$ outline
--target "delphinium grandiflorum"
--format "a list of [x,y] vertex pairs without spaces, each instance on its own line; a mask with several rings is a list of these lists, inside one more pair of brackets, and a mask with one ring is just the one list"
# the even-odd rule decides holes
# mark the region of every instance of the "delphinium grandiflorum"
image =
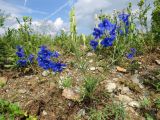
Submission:
[[17,62],[17,66],[18,65],[21,67],[25,67],[30,63],[31,64],[33,62],[34,56],[35,55],[31,54],[27,57],[27,56],[24,51],[23,47],[19,46],[15,47],[17,48],[16,56],[17,55],[19,59]]
[[50,69],[54,71],[55,72],[62,72],[62,71],[66,66],[66,65],[60,62],[52,61],[57,58],[58,58],[60,54],[56,51],[54,52],[53,52],[49,50],[48,50],[46,46],[41,46],[39,51],[38,54],[38,59],[37,57],[38,64],[40,67],[46,70],[49,70]]
[[135,48],[131,48],[129,53],[126,54],[126,56],[128,59],[132,59],[136,53],[136,49]]
[[123,22],[124,23],[125,31],[125,32],[121,30],[120,31],[121,35],[122,34],[126,33],[127,35],[129,28],[130,23],[129,25],[129,19],[130,15],[128,14],[123,13],[119,15],[118,16],[119,20]]
[[91,40],[90,43],[91,46],[95,51],[98,45],[100,39],[101,40],[100,44],[104,47],[107,47],[112,46],[113,43],[116,37],[116,24],[111,23],[108,19],[104,19],[98,26],[98,28],[94,28],[93,37],[94,35],[94,40]]
[[[118,15],[119,20],[123,22],[125,27],[125,31],[124,33],[123,30],[122,31],[121,26],[118,26],[117,23],[113,23],[108,19],[106,18],[101,21],[101,24],[100,22],[97,28],[94,28],[93,37],[94,35],[94,40],[91,40],[90,42],[90,46],[94,49],[92,50],[96,50],[97,47],[99,43],[103,46],[101,47],[107,47],[112,46],[114,41],[115,41],[117,33],[120,33],[122,35],[125,33],[126,34],[128,33],[129,25],[130,24],[129,21],[129,16],[131,15],[123,13]],[[100,43],[99,41],[100,39]]]

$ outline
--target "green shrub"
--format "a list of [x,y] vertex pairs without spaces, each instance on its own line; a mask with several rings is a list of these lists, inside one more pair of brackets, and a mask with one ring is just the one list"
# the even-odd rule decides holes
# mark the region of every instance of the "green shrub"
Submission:
[[89,99],[93,98],[93,94],[95,91],[96,87],[98,83],[98,80],[95,78],[87,76],[84,81],[84,83],[82,87],[83,91],[82,89],[83,95],[83,99]]
[[24,120],[37,120],[37,118],[29,115],[27,115],[22,111],[18,105],[11,103],[8,101],[1,99],[0,100],[0,120],[15,120],[15,118],[20,117],[24,118]]
[[155,8],[154,9],[152,13],[152,32],[153,32],[155,36],[155,40],[159,42],[160,42],[160,0],[155,0],[154,3]]
[[29,17],[25,17],[23,18],[24,24],[22,24],[21,25],[20,20],[17,19],[18,23],[19,23],[20,27],[18,30],[14,29],[8,29],[4,35],[2,36],[0,36],[0,64],[1,68],[5,68],[3,67],[8,66],[14,67],[16,66],[16,62],[18,58],[17,59],[16,52],[16,46],[20,45],[21,46],[25,48],[26,49],[24,49],[27,56],[31,53],[34,55],[37,55],[39,48],[41,45],[45,45],[53,48],[53,41],[51,37],[46,35],[44,35],[34,34],[30,27],[30,26],[32,23],[31,18]]
[[105,107],[102,109],[101,110],[91,109],[90,113],[89,120],[125,120],[126,118],[126,113],[124,109],[124,106],[122,104],[114,103],[107,103]]

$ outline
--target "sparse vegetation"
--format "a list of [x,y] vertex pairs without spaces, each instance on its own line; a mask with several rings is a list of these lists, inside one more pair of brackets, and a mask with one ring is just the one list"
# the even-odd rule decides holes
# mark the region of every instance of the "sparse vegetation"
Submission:
[[[0,120],[35,120],[39,119],[54,120],[71,120],[75,119],[84,120],[143,120],[144,118],[147,120],[156,120],[160,119],[160,71],[159,67],[160,63],[160,48],[159,13],[160,9],[159,0],[155,0],[154,3],[155,8],[152,12],[151,29],[148,20],[148,13],[151,7],[145,0],[140,0],[137,4],[137,11],[134,11],[131,3],[122,11],[114,10],[112,14],[108,14],[102,11],[97,17],[97,24],[90,35],[80,34],[77,33],[76,15],[76,11],[74,7],[71,8],[70,15],[70,25],[69,32],[62,31],[53,37],[48,35],[35,33],[32,28],[32,17],[24,16],[22,20],[18,18],[16,19],[19,26],[17,29],[8,28],[4,35],[0,35],[0,99],[0,113]],[[0,27],[3,27],[6,17],[5,12],[0,10]],[[20,107],[14,103],[16,102],[20,103]]]

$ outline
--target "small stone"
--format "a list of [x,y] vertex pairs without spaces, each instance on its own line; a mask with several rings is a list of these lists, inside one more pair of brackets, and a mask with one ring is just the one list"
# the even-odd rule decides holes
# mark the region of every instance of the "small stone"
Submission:
[[106,90],[110,93],[113,92],[116,88],[116,84],[114,83],[109,83],[105,86]]
[[104,71],[103,67],[98,67],[96,68],[99,72],[103,73]]
[[39,80],[40,79],[37,75],[37,77],[35,77],[35,80]]
[[23,94],[27,92],[25,89],[21,89],[17,91],[21,94]]
[[74,100],[78,101],[80,98],[80,94],[77,93],[77,91],[76,93],[74,89],[69,88],[65,88],[62,93],[62,96],[70,100]]
[[84,116],[85,116],[85,109],[80,109],[77,114],[78,114],[79,117]]
[[52,75],[56,75],[56,72],[51,72]]
[[130,106],[136,108],[140,108],[140,104],[136,101],[132,101],[127,104]]
[[140,82],[138,78],[140,76],[137,74],[135,74],[131,76],[131,78],[132,82],[138,84],[141,89],[143,89],[144,88],[142,84]]
[[118,72],[121,72],[126,73],[128,71],[126,69],[118,66],[117,68],[116,68]]
[[5,77],[0,77],[0,87],[5,85],[7,82],[7,78]]
[[118,80],[118,78],[113,78],[113,81],[117,82]]
[[133,101],[133,99],[126,95],[121,95],[121,94],[118,96],[116,97],[121,101],[125,103],[123,104],[127,104],[132,101]]
[[132,79],[133,83],[135,83],[139,84],[140,83],[138,77],[140,75],[137,74],[135,74],[131,76],[131,81]]
[[92,63],[93,61],[93,59],[89,60],[89,63]]
[[91,71],[95,71],[97,69],[95,67],[91,67],[89,68]]
[[122,87],[121,92],[121,94],[130,94],[131,92],[129,88],[127,87]]
[[42,113],[44,117],[45,115],[46,117],[47,113],[44,109]]
[[33,84],[31,82],[27,82],[27,85],[31,86]]
[[32,74],[31,76],[25,76],[25,78],[29,80],[29,79],[33,78]]
[[93,53],[89,52],[87,54],[88,58],[89,57],[93,56]]
[[117,73],[116,76],[118,78],[122,78],[124,76],[123,73]]
[[60,76],[60,80],[64,80],[66,78],[64,76]]
[[46,70],[42,72],[42,76],[45,77],[46,77],[51,73],[47,70]]
[[159,66],[160,64],[160,60],[155,60],[155,61]]

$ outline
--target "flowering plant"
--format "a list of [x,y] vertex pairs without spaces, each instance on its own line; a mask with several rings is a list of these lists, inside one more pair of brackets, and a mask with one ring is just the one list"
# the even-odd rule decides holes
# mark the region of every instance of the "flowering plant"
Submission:
[[47,70],[51,69],[52,70],[55,72],[62,72],[62,71],[66,66],[66,65],[60,62],[53,61],[52,58],[57,58],[61,55],[57,52],[58,51],[52,52],[49,50],[48,50],[46,46],[41,46],[39,51],[38,54],[37,62],[38,60],[38,65],[44,69]]
[[17,62],[17,66],[18,65],[22,67],[23,67],[27,66],[30,62],[30,64],[33,62],[34,56],[35,55],[31,54],[27,57],[24,51],[23,47],[19,46],[15,47],[17,48],[16,56],[17,55],[19,59]]
[[130,53],[127,53],[126,56],[128,59],[132,59],[136,53],[136,49],[135,48],[131,48],[130,51]]
[[[98,28],[94,28],[93,37],[94,35],[94,40],[91,40],[90,42],[91,48],[92,46],[93,50],[97,50],[96,49],[99,43],[104,47],[107,47],[112,46],[114,41],[115,41],[117,32],[120,32],[121,35],[124,34],[124,33],[121,28],[121,27],[116,24],[118,23],[112,23],[109,19],[105,18],[105,20],[104,18],[100,24],[99,22]],[[127,14],[123,13],[123,14],[118,15],[119,20],[121,20],[125,25],[125,33],[128,33],[129,23],[129,16],[131,15]],[[99,39],[100,41],[100,42],[98,41]]]

